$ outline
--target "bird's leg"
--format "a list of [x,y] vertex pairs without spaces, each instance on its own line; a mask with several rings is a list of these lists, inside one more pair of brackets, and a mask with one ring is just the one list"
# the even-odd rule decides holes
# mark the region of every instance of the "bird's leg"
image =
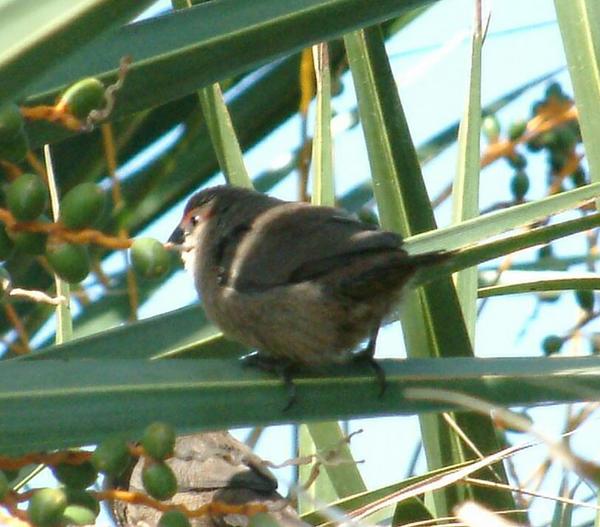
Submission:
[[227,247],[232,243],[239,243],[239,237],[251,229],[250,225],[246,224],[238,224],[220,238],[215,249],[215,260],[218,264],[217,269],[217,281],[220,286],[226,286],[229,279],[229,264],[232,262],[224,262]]
[[256,368],[265,372],[277,374],[282,380],[288,396],[288,400],[282,411],[287,411],[293,406],[296,401],[296,386],[293,381],[293,374],[294,368],[293,364],[283,359],[272,357],[258,352],[254,352],[243,356],[241,359],[243,365]]
[[387,387],[387,383],[385,373],[379,364],[374,358],[377,337],[380,327],[379,323],[370,336],[366,347],[354,355],[356,361],[366,362],[370,366],[374,373],[376,378],[376,381],[379,387],[379,397],[382,397]]

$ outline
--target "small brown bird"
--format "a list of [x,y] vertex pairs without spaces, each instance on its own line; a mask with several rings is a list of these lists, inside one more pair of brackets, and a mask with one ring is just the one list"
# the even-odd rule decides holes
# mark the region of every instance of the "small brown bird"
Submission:
[[[207,315],[228,337],[257,350],[263,357],[276,359],[277,363],[314,367],[325,364],[344,362],[357,355],[369,360],[385,387],[383,373],[373,360],[377,334],[382,321],[396,303],[403,288],[418,269],[447,260],[447,253],[439,251],[410,256],[402,247],[402,238],[398,235],[358,221],[340,209],[279,200],[251,190],[230,186],[218,186],[198,192],[187,203],[181,223],[168,240],[181,246],[186,269],[192,273]],[[369,341],[363,351],[352,354],[363,340]]]

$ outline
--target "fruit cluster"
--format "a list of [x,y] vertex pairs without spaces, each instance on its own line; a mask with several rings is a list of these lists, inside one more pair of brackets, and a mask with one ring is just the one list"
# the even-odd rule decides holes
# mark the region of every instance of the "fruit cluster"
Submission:
[[[90,271],[90,258],[87,246],[83,244],[66,242],[61,237],[61,230],[46,231],[42,225],[50,222],[45,214],[48,204],[48,193],[46,185],[38,175],[29,173],[23,173],[4,188],[5,203],[16,223],[8,227],[0,224],[0,260],[7,260],[15,249],[25,254],[38,255],[45,254],[48,262],[57,275],[68,282],[77,283],[84,279]],[[106,204],[105,193],[99,186],[93,183],[81,183],[66,193],[60,202],[59,225],[69,231],[79,231],[93,227],[102,216]],[[169,270],[171,260],[170,255],[161,243],[151,238],[141,238],[132,241],[131,254],[132,264],[142,277],[152,279],[160,278]]]
[[523,143],[530,153],[546,152],[549,169],[548,175],[549,193],[556,193],[562,190],[563,181],[567,178],[571,179],[572,185],[577,187],[586,184],[586,175],[576,151],[576,147],[582,141],[578,123],[571,112],[574,108],[574,102],[562,89],[559,83],[552,83],[546,90],[543,98],[532,105],[530,120],[519,119],[509,125],[505,139],[502,139],[500,123],[495,115],[487,115],[482,122],[482,131],[490,146],[502,143],[503,156],[514,172],[510,182],[510,190],[515,202],[522,202],[529,189],[530,183],[526,169],[528,162],[526,155],[517,148]]
[[[50,465],[53,475],[62,486],[55,488],[42,488],[28,494],[27,520],[36,527],[53,527],[61,525],[93,525],[100,510],[99,500],[110,498],[110,492],[96,492],[88,490],[97,480],[99,474],[110,477],[117,477],[131,468],[136,456],[143,456],[145,464],[142,475],[144,489],[152,499],[160,501],[169,500],[177,490],[177,478],[165,460],[172,456],[175,443],[175,431],[168,425],[156,422],[145,428],[139,447],[128,444],[121,436],[111,436],[104,440],[93,453],[77,452],[82,456],[76,457],[72,456],[65,461]],[[11,488],[11,481],[17,478],[18,471],[0,471],[0,504],[14,502],[17,495]],[[164,513],[159,523],[159,527],[185,527],[190,525],[188,517],[180,510],[169,510]],[[128,493],[124,493],[125,500]]]

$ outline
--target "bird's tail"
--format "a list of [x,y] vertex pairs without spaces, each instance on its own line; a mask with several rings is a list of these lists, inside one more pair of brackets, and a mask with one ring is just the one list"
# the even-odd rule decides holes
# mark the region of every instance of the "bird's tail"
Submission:
[[448,272],[445,268],[445,264],[450,262],[456,251],[433,251],[424,253],[409,255],[408,259],[415,272],[410,282],[413,287],[424,284],[447,274]]

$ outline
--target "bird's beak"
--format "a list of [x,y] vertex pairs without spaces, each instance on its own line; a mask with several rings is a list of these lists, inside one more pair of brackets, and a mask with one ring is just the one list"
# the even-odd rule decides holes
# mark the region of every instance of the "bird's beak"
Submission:
[[172,233],[167,241],[176,245],[181,245],[183,244],[185,240],[184,231],[179,225]]

